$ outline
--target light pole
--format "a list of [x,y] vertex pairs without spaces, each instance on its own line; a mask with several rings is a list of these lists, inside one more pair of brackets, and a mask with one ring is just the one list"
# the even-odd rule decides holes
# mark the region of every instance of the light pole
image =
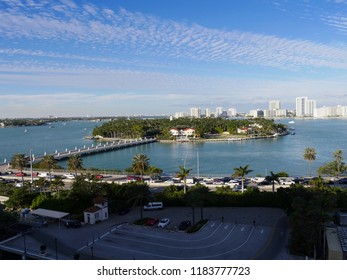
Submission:
[[33,173],[32,158],[32,149],[30,149],[29,158],[30,156],[30,165],[31,179],[31,185],[33,182]]

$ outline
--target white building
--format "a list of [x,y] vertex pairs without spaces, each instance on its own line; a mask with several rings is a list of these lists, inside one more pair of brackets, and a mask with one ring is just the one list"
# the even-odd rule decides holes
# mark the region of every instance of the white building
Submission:
[[223,109],[222,107],[218,107],[216,108],[215,117],[220,117],[222,115]]
[[177,118],[175,119],[179,118],[183,118],[188,116],[189,115],[185,112],[176,112],[174,116],[174,118]]
[[201,109],[197,107],[194,107],[190,109],[190,116],[196,118],[200,118],[201,116]]
[[264,111],[259,109],[255,110],[251,110],[248,114],[250,116],[254,118],[264,117]]
[[279,110],[281,109],[280,102],[279,100],[272,100],[270,101],[269,102],[269,108],[270,112],[272,110]]
[[232,117],[236,116],[237,112],[235,108],[229,108],[227,112],[228,117]]
[[308,98],[306,97],[297,97],[296,100],[296,116],[301,117],[307,116],[310,117],[314,115],[314,111],[316,108],[316,100],[308,100]]
[[211,116],[211,110],[208,108],[206,108],[205,111],[205,116],[206,118],[210,118]]
[[287,117],[287,113],[288,114],[286,109],[275,109],[273,110],[264,110],[264,117],[267,118],[272,118]]
[[333,117],[347,117],[347,106],[342,106],[338,105],[340,106],[324,106],[320,108],[316,108],[314,111],[314,117],[318,118]]
[[101,221],[109,219],[108,218],[108,203],[106,198],[100,197],[96,197],[98,198],[93,199],[94,206],[84,210],[84,222],[90,224],[94,224]]

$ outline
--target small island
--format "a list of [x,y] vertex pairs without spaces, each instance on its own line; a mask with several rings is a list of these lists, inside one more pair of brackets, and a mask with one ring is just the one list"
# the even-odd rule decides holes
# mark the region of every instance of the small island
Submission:
[[151,138],[155,138],[159,141],[164,142],[206,141],[237,141],[246,139],[269,138],[288,134],[288,129],[286,125],[276,122],[272,119],[257,118],[253,119],[234,119],[212,118],[199,119],[195,118],[188,118],[170,119],[166,118],[150,119],[141,119],[117,118],[94,128],[92,138],[104,141],[119,139]]

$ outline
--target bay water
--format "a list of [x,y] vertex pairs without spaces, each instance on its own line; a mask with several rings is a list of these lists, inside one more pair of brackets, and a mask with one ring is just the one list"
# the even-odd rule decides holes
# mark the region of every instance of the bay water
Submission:
[[[85,167],[92,167],[104,170],[123,170],[131,165],[133,157],[137,154],[146,154],[150,160],[150,164],[160,168],[167,174],[175,174],[181,165],[191,169],[190,174],[204,176],[229,176],[234,172],[234,168],[248,164],[253,171],[250,176],[260,175],[265,176],[272,172],[286,171],[290,176],[309,176],[309,163],[303,159],[304,152],[307,147],[312,147],[316,149],[317,155],[316,159],[311,165],[314,176],[318,167],[333,159],[333,153],[340,148],[346,156],[347,148],[347,119],[337,119],[296,119],[294,124],[288,123],[289,119],[275,120],[295,128],[295,134],[268,139],[258,139],[232,142],[174,143],[154,143],[132,147],[120,150],[91,155],[82,158]],[[8,163],[14,154],[19,153],[29,154],[31,150],[34,155],[39,156],[45,153],[51,153],[89,146],[97,143],[83,138],[91,134],[93,128],[101,123],[82,121],[70,121],[65,123],[61,122],[54,123],[50,126],[10,127],[0,129],[0,163]],[[61,161],[60,165],[66,167],[66,161]]]

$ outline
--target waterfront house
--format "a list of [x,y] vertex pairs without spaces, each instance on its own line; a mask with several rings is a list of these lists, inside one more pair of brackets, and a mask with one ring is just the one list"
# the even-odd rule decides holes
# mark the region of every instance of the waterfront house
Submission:
[[109,219],[108,218],[108,202],[106,198],[102,197],[97,197],[93,199],[93,204],[95,205],[91,207],[84,210],[84,222],[90,224],[94,224],[101,221]]

